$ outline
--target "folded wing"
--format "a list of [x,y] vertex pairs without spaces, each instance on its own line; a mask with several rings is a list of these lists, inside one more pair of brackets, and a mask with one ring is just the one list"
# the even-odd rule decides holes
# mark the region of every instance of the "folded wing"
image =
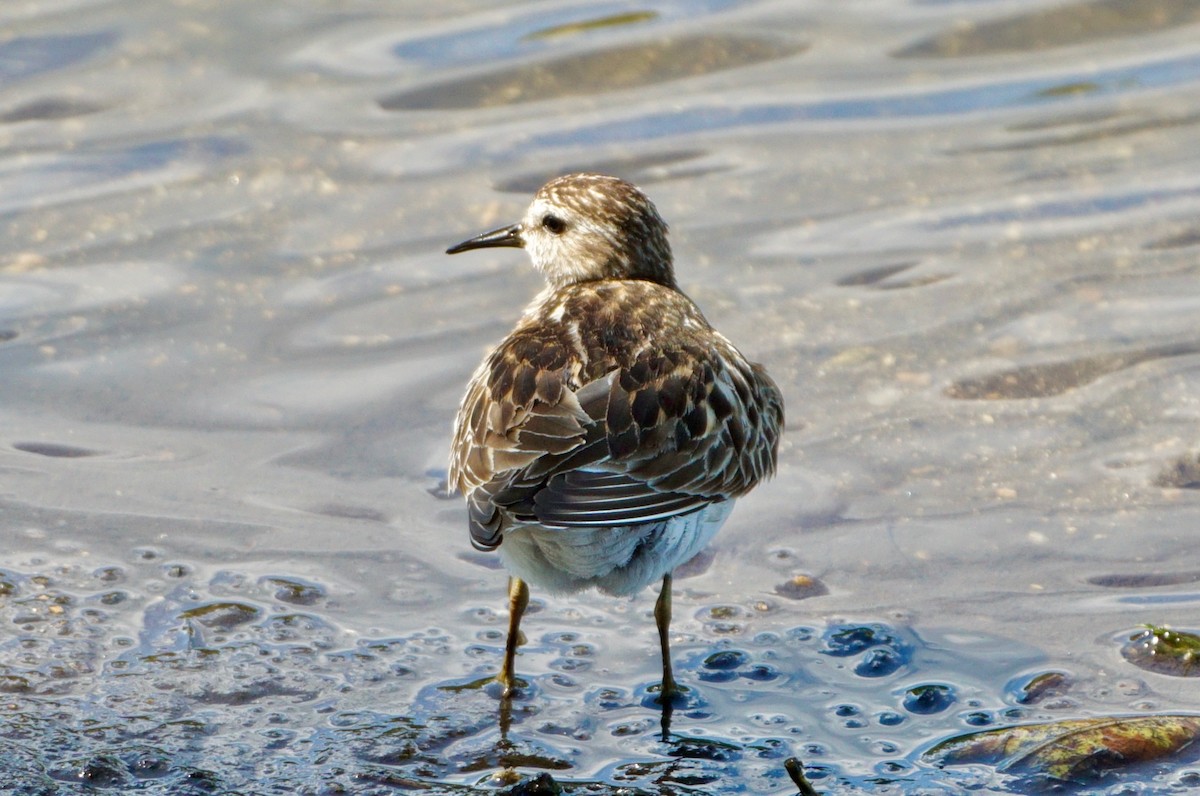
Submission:
[[547,527],[607,527],[655,522],[699,509],[709,504],[741,495],[773,472],[779,434],[783,423],[782,401],[774,382],[758,367],[746,362],[736,350],[719,338],[711,347],[683,346],[673,350],[644,350],[626,363],[572,389],[576,369],[566,356],[560,363],[540,349],[540,362],[522,361],[510,350],[498,349],[476,374],[460,411],[450,481],[468,496],[471,539],[477,548],[492,549],[501,543],[504,531],[513,525],[534,523]]

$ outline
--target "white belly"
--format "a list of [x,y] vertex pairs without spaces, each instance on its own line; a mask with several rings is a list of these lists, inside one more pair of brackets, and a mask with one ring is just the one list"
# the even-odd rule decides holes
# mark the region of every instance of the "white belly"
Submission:
[[689,560],[708,544],[731,512],[734,500],[725,500],[695,512],[651,524],[621,527],[556,529],[533,526],[514,528],[506,532],[498,552],[506,568],[515,576],[553,592],[572,592],[594,586],[606,593],[619,596],[634,594]]

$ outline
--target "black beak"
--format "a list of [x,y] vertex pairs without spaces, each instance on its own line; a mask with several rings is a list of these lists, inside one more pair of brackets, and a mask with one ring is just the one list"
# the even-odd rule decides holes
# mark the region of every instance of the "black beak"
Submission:
[[523,241],[520,235],[520,224],[513,225],[486,232],[462,242],[447,249],[446,254],[455,254],[474,249],[497,247],[508,247],[523,248]]

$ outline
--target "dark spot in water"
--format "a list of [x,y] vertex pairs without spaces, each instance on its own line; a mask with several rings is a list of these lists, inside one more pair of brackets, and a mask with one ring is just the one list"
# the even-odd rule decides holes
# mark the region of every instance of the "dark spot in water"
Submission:
[[173,579],[179,579],[189,576],[193,571],[191,565],[180,563],[168,564],[163,566],[163,573],[165,577]]
[[97,451],[63,444],[42,442],[22,442],[12,444],[16,450],[53,458],[81,458],[102,455]]
[[134,776],[140,779],[149,779],[162,777],[170,772],[170,763],[164,756],[154,753],[146,752],[133,753],[127,760],[127,764],[130,771]]
[[903,280],[891,280],[881,283],[876,286],[878,290],[899,290],[916,288],[928,286],[939,283],[951,278],[952,274],[943,274],[935,273],[918,276],[913,276],[912,278]]
[[563,792],[562,788],[549,773],[544,772],[531,779],[520,783],[502,792],[503,796],[560,796]]
[[1200,489],[1200,454],[1186,454],[1168,465],[1153,479],[1156,486],[1167,488]]
[[126,573],[121,567],[113,566],[105,566],[99,568],[94,571],[93,576],[102,582],[107,583],[116,583],[124,581],[126,577]]
[[961,380],[948,387],[945,392],[948,397],[961,400],[1011,400],[1053,396],[1081,386],[1108,374],[1127,367],[1130,363],[1127,359],[1117,356],[1099,356],[1075,361],[1026,366],[982,377]]
[[354,506],[343,504],[325,504],[311,509],[312,513],[324,516],[339,518],[370,521],[380,523],[388,523],[388,516],[373,508],[361,506]]
[[333,626],[316,616],[298,613],[273,615],[262,622],[260,629],[263,636],[274,643],[295,642],[307,642],[319,649],[328,648],[332,644],[337,632]]
[[116,787],[126,782],[128,777],[125,765],[119,758],[111,755],[104,755],[87,761],[81,764],[73,777],[79,781],[90,786],[104,788]]
[[855,655],[873,647],[884,645],[895,648],[901,648],[901,641],[884,625],[875,624],[871,625],[834,625],[824,634],[822,654],[840,657]]
[[0,674],[0,693],[21,693],[31,690],[31,684],[28,678],[18,675],[4,674]]
[[229,629],[253,621],[259,617],[261,613],[260,609],[244,603],[230,602],[212,602],[181,612],[180,618],[189,621],[194,621],[206,627],[216,629]]
[[12,340],[19,336],[19,332],[11,329],[0,329],[0,343]]
[[745,679],[757,682],[767,682],[775,679],[779,677],[779,673],[775,668],[765,664],[754,664],[747,667],[740,672],[740,676]]
[[1024,705],[1036,704],[1048,698],[1064,695],[1069,689],[1071,682],[1070,676],[1066,672],[1054,671],[1046,671],[1010,683],[1006,689],[1016,703]]
[[747,662],[748,658],[747,653],[736,650],[724,650],[712,654],[705,658],[703,665],[705,668],[717,670],[726,670],[735,669]]
[[[18,123],[32,121],[47,121],[73,118],[98,112],[104,110],[104,106],[65,98],[41,98],[17,106],[0,114],[0,123]],[[3,332],[0,332],[0,342],[4,339]]]
[[1185,572],[1170,573],[1116,574],[1096,576],[1089,578],[1087,582],[1093,585],[1109,588],[1151,588],[1200,582],[1200,572]]
[[734,605],[715,605],[703,609],[699,612],[698,616],[710,632],[724,636],[741,634],[746,629],[746,623],[749,618],[748,612],[740,606]]
[[723,762],[737,760],[740,756],[740,750],[732,744],[718,741],[699,738],[682,737],[675,741],[669,753],[671,757],[679,759],[694,759]]
[[988,726],[995,722],[992,715],[985,711],[973,711],[962,718],[967,725],[977,727]]
[[720,621],[736,618],[744,615],[743,611],[739,606],[733,605],[719,605],[711,606],[706,609],[709,618]]
[[882,677],[890,675],[904,666],[906,659],[904,655],[898,651],[887,647],[883,647],[868,650],[854,668],[854,673],[862,677]]
[[836,705],[833,711],[834,715],[842,720],[842,726],[851,729],[860,729],[866,727],[868,723],[862,716],[862,710],[857,705],[849,704]]
[[223,792],[220,779],[217,775],[209,771],[198,769],[185,769],[182,778],[183,782],[179,793],[187,796]]
[[946,710],[957,700],[954,690],[950,686],[942,684],[927,684],[912,687],[906,691],[903,700],[903,707],[911,713],[924,715],[936,713]]
[[911,261],[872,268],[848,275],[837,280],[836,285],[843,287],[852,287],[873,285],[897,274],[902,273],[918,265],[917,261]]
[[325,589],[320,585],[293,577],[267,576],[259,580],[265,585],[275,587],[274,597],[278,600],[289,604],[307,606],[313,605],[324,599],[327,595]]
[[1173,235],[1145,244],[1145,248],[1149,250],[1166,250],[1200,245],[1200,229],[1194,229]]
[[802,626],[789,629],[785,636],[790,640],[800,642],[807,642],[817,635],[817,631],[810,627]]
[[775,593],[790,599],[799,600],[828,594],[828,589],[820,580],[805,574],[797,574],[775,587]]
[[199,696],[199,701],[205,704],[214,705],[240,706],[250,704],[273,697],[283,697],[298,698],[304,701],[312,700],[317,696],[317,692],[287,687],[278,678],[267,678],[227,690],[215,690],[207,691]]
[[[1168,116],[1156,114],[1148,118],[1141,117],[1125,118],[1119,113],[1077,113],[1012,125],[1006,129],[1017,133],[1041,130],[1050,131],[1044,135],[1022,136],[1015,140],[989,144],[965,146],[953,150],[953,154],[967,154],[991,152],[1042,150],[1051,147],[1073,146],[1085,143],[1120,137],[1126,137],[1152,130],[1160,131],[1173,127],[1190,127],[1200,120],[1200,115],[1184,114]],[[1070,174],[1059,169],[1029,173],[1022,181],[1070,178]],[[1155,248],[1152,243],[1145,248]],[[1169,244],[1161,248],[1172,248]]]
[[734,650],[723,650],[711,654],[705,658],[698,676],[701,681],[714,683],[729,682],[738,678],[738,669],[748,662],[749,657],[745,652]]
[[947,397],[963,400],[1008,400],[1050,397],[1084,386],[1104,376],[1151,360],[1200,353],[1200,345],[1190,343],[1155,347],[1140,351],[1084,357],[1075,360],[1029,365],[985,376],[960,380],[945,389]]
[[704,75],[796,55],[807,49],[807,44],[758,37],[727,35],[695,35],[649,41],[576,54],[448,82],[438,83],[384,97],[379,102],[380,107],[389,111],[481,108],[541,101],[571,96],[591,96],[605,92],[630,89]]
[[587,698],[587,702],[594,705],[599,709],[605,711],[620,710],[629,706],[629,696],[624,690],[614,688],[602,687]]

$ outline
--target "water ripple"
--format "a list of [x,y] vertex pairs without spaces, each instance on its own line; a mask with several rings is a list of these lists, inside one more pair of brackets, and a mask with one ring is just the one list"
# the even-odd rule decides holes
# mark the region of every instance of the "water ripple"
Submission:
[[1098,87],[1090,96],[1119,96],[1190,84],[1200,80],[1200,53],[1189,53],[1182,56],[1145,63],[1127,64],[1093,72],[1079,71],[1051,78],[1044,77],[957,86],[949,89],[787,103],[769,102],[730,107],[726,98],[721,105],[707,103],[677,111],[650,114],[535,136],[533,147],[559,147],[649,140],[744,127],[756,128],[802,121],[858,121],[918,118],[1020,109],[1050,103],[1066,103],[1078,101],[1076,96],[1053,91],[1064,84],[1089,81]]
[[54,71],[88,60],[97,53],[113,45],[118,39],[113,31],[72,35],[21,36],[0,44],[0,78],[6,82],[24,79]]
[[1026,53],[1095,42],[1119,37],[1123,38],[1149,34],[1193,24],[1200,20],[1200,4],[1191,0],[1089,0],[1045,10],[1037,10],[1012,17],[989,21],[939,34],[897,51],[894,56],[902,58],[967,57],[1003,53]]

